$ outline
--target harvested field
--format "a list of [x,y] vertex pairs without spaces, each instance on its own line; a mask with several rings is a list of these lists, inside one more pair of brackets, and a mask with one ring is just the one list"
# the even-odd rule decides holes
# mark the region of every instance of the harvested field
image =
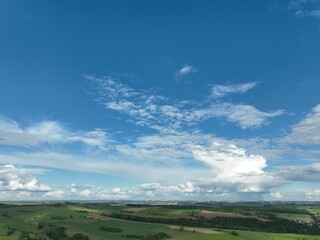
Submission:
[[236,218],[234,217],[238,218],[241,217],[245,218],[249,217],[241,214],[233,213],[217,212],[204,210],[197,214],[197,216],[198,216],[210,219],[212,218],[219,217],[226,217],[233,218],[231,217]]
[[[193,227],[183,227],[184,232],[185,231],[189,231],[192,232],[194,231],[199,233],[212,234],[224,234],[224,232],[212,230],[212,229],[201,228]],[[180,226],[170,226],[167,228],[175,230],[180,230]]]
[[86,216],[87,218],[97,220],[112,220],[112,218],[100,215],[101,214],[95,213],[88,213]]
[[122,210],[124,211],[136,213],[138,213],[143,211],[147,208],[130,207],[132,208],[127,208]]

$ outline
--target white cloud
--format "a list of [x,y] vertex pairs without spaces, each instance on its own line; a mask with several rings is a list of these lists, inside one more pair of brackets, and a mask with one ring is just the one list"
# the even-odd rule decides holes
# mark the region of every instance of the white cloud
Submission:
[[271,192],[270,195],[272,198],[279,199],[283,198],[282,194],[278,191],[276,192]]
[[217,98],[222,97],[231,93],[244,93],[253,88],[257,85],[257,82],[247,82],[249,83],[239,84],[221,85],[214,85],[212,86],[211,95],[212,97]]
[[311,0],[293,0],[289,2],[288,8],[291,9],[296,10],[294,9],[299,9],[305,4],[309,1]]
[[34,175],[41,174],[45,171],[41,169],[36,169],[18,168],[13,165],[3,165],[5,166],[0,166],[0,191],[46,191],[50,190],[49,186],[48,186],[44,184],[40,184]]
[[275,174],[284,179],[291,181],[298,181],[311,182],[315,182],[319,181],[320,177],[320,163],[315,163],[317,164],[313,164],[302,166],[289,166],[281,167],[278,172],[274,173]]
[[266,166],[266,160],[264,157],[257,155],[252,155],[254,154],[247,155],[244,149],[236,147],[235,145],[230,145],[224,146],[220,143],[215,142],[209,148],[205,148],[201,146],[197,146],[193,151],[195,158],[207,164],[211,167],[214,172],[216,179],[224,181],[233,181],[240,177],[244,175],[253,174],[261,174]]
[[33,195],[38,195],[37,192],[19,191],[1,191],[0,189],[0,199],[3,200],[11,200],[9,201],[16,200],[24,200],[31,199],[35,196]]
[[304,191],[305,196],[309,199],[318,198],[320,197],[320,190],[312,190],[308,189]]
[[237,192],[264,192],[269,191],[270,188],[278,184],[278,180],[269,174],[267,174],[264,170],[267,166],[267,161],[263,156],[251,154],[246,154],[245,150],[234,145],[225,145],[215,142],[209,147],[198,146],[193,150],[194,158],[210,166],[213,173],[213,180],[215,183],[226,184],[233,184]]
[[44,194],[43,197],[46,198],[50,198],[59,199],[64,197],[65,196],[65,192],[61,190],[57,190],[55,191],[50,191]]
[[185,64],[176,74],[177,77],[181,77],[189,74],[197,72],[198,70],[192,66],[187,64]]
[[213,116],[220,117],[226,117],[227,121],[236,123],[243,129],[260,127],[263,125],[269,124],[268,123],[267,119],[279,116],[284,114],[284,110],[278,110],[270,112],[264,112],[257,109],[254,106],[241,104],[235,105],[228,103],[224,103],[220,104],[213,105],[210,109],[206,110]]
[[81,196],[85,197],[89,197],[91,195],[91,191],[88,189],[86,189],[82,191],[78,194]]
[[293,144],[310,145],[316,145],[320,144],[320,104],[313,108],[313,109],[311,113],[309,114],[297,124],[293,126],[290,134],[285,137],[282,141]]
[[[96,90],[99,95],[98,101],[103,104],[106,108],[124,113],[130,117],[129,121],[133,121],[136,125],[148,127],[159,131],[174,132],[186,126],[196,125],[198,123],[213,118],[226,118],[228,122],[237,123],[242,129],[260,127],[268,123],[268,119],[281,115],[285,112],[282,110],[268,112],[264,112],[257,109],[253,105],[222,103],[213,103],[209,101],[189,102],[191,101],[173,101],[170,105],[170,100],[162,96],[151,94],[146,91],[136,91],[129,87],[116,81],[109,77],[101,79],[89,76],[85,77],[94,82]],[[245,84],[233,85],[217,88],[216,93],[221,95],[230,92],[244,92],[255,86],[256,83],[247,83]]]
[[177,159],[176,163],[172,162],[168,162],[165,164],[158,165],[159,161],[157,160],[153,162],[145,161],[145,159],[138,157],[113,153],[101,157],[90,155],[86,156],[52,152],[38,152],[28,153],[22,152],[24,153],[6,154],[0,154],[0,163],[8,164],[6,163],[28,165],[70,170],[73,171],[97,173],[122,177],[129,179],[139,179],[145,181],[160,181],[164,179],[168,181],[175,181],[178,174],[182,180],[185,180],[194,178],[198,176],[209,176],[209,173],[206,169],[193,167],[191,173],[185,176],[185,171],[190,171],[190,168],[186,167],[180,159]]
[[130,188],[115,188],[110,191],[103,189],[97,192],[96,195],[98,198],[107,200],[118,199],[126,200],[130,199],[141,200],[157,200],[161,199],[166,200],[192,199],[196,200],[203,199],[207,199],[218,198],[222,199],[230,194],[229,192],[218,187],[208,186],[206,182],[196,181],[194,182],[188,182],[184,184],[171,185],[158,183],[147,183],[134,186]]
[[73,183],[72,183],[70,187],[70,191],[73,193],[77,192],[78,188],[77,190],[77,185]]
[[[176,186],[178,178],[180,182],[190,183],[184,184],[187,193],[195,185],[194,181],[197,180],[197,186],[202,185],[201,189],[204,188],[211,192],[222,191],[224,194],[232,192],[244,192],[248,193],[253,192],[266,192],[277,184],[277,179],[265,173],[263,169],[266,167],[266,159],[259,155],[255,154],[247,154],[244,149],[234,146],[231,141],[209,135],[205,135],[198,132],[191,133],[185,132],[173,134],[146,136],[141,137],[131,144],[125,144],[117,145],[114,152],[103,158],[93,158],[89,156],[74,156],[69,154],[47,153],[21,153],[15,156],[11,156],[0,154],[0,162],[6,160],[12,163],[26,164],[67,169],[71,170],[100,173],[138,179],[147,182],[153,181],[158,182],[164,181],[171,186]],[[79,196],[79,193],[85,190],[83,187],[81,191],[76,184],[72,184],[69,188],[74,197]],[[209,169],[203,164],[199,164],[199,161],[205,163],[205,157],[210,158],[215,162],[209,164]],[[203,178],[208,179],[204,185],[202,179],[200,184],[198,179]],[[225,162],[218,162],[220,157],[224,158]],[[128,194],[123,194],[122,198]],[[205,190],[199,190],[201,193]],[[220,170],[217,172],[213,169]]]
[[297,12],[296,10],[295,16],[300,17],[309,17],[320,18],[320,10],[316,10],[306,11],[298,10]]
[[[95,82],[99,96],[98,101],[108,108],[130,115],[130,121],[134,121],[138,125],[146,126],[160,132],[150,135],[144,135],[125,143],[111,142],[112,146],[106,148],[107,137],[103,130],[97,129],[90,131],[72,131],[53,121],[45,121],[22,128],[17,122],[7,119],[0,121],[0,131],[6,134],[0,136],[0,143],[8,145],[18,145],[20,152],[0,153],[0,163],[7,163],[39,166],[87,172],[91,172],[136,179],[146,183],[130,188],[115,188],[111,190],[95,189],[79,186],[73,183],[62,190],[52,190],[42,196],[46,198],[94,198],[98,196],[105,199],[125,199],[142,196],[148,199],[161,199],[188,198],[201,199],[201,195],[209,199],[216,197],[233,197],[237,194],[269,194],[272,188],[282,183],[280,177],[266,172],[267,160],[259,152],[248,154],[243,147],[233,144],[233,141],[201,133],[194,125],[199,122],[212,118],[222,118],[230,122],[238,124],[241,128],[259,127],[268,123],[268,119],[283,114],[282,110],[271,112],[263,112],[250,105],[225,103],[218,101],[194,101],[173,101],[146,91],[137,91],[110,78],[89,78]],[[88,147],[96,146],[100,148],[104,147],[106,151],[85,151],[78,153],[68,150],[67,146],[73,143],[81,143]],[[20,146],[28,146],[28,152]]]
[[[5,163],[23,164],[66,169],[76,171],[92,172],[138,179],[147,182],[166,182],[156,190],[152,190],[150,185],[141,185],[137,191],[145,191],[144,195],[154,199],[159,198],[172,198],[176,197],[197,198],[202,196],[211,197],[230,197],[232,193],[267,193],[272,187],[278,185],[279,180],[263,170],[266,165],[266,159],[257,154],[246,154],[243,148],[233,146],[231,141],[194,131],[195,132],[178,132],[162,134],[146,135],[126,144],[115,144],[112,151],[103,156],[90,153],[86,155],[78,155],[54,152],[22,152],[8,155],[0,153],[0,162]],[[230,173],[235,181],[231,182],[227,177],[222,177],[226,172],[227,165],[219,165],[221,174],[216,174],[213,166],[209,169],[199,162],[200,157],[193,151],[206,151],[210,155],[214,149],[217,155],[227,158],[234,158],[232,164],[235,168]],[[98,194],[91,190],[72,184],[68,187],[69,193],[65,193],[64,198],[79,198],[89,196],[94,197]],[[100,191],[99,198],[112,198],[112,194],[120,199],[125,199],[133,194],[132,189],[128,192],[115,187],[114,191]],[[241,162],[249,165],[248,172],[237,171],[242,168]],[[217,143],[213,149],[213,142]],[[178,178],[180,183],[176,183]],[[235,159],[239,160],[238,164]]]
[[315,0],[293,0],[289,2],[289,4],[283,9],[288,10],[294,11],[296,17],[312,17],[317,19],[320,18],[320,8],[319,1]]
[[0,144],[9,145],[36,146],[42,144],[58,144],[75,143],[79,142],[84,144],[88,146],[102,148],[100,149],[105,149],[107,140],[106,133],[100,129],[96,129],[92,131],[86,132],[74,132],[70,131],[63,127],[60,123],[53,121],[43,121],[32,125],[28,127],[23,128],[15,121],[11,119],[0,117]]

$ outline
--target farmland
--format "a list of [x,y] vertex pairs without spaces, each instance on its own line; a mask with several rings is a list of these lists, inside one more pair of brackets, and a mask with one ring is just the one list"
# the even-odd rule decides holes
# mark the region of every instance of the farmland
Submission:
[[165,202],[155,203],[108,203],[45,202],[41,203],[4,203],[0,205],[0,240],[31,239],[51,239],[98,240],[102,239],[111,240],[139,239],[144,240],[159,240],[163,239],[182,240],[235,240],[239,239],[253,240],[257,239],[266,240],[320,240],[319,220],[316,215],[320,206],[316,204],[250,203],[178,203],[174,204]]

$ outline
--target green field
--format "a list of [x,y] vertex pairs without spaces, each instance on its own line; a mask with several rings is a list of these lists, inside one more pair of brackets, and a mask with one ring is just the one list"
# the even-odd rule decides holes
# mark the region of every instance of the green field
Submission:
[[[238,214],[239,210],[239,205],[229,205],[198,206],[189,205],[169,206],[164,204],[155,206],[151,205],[136,206],[128,205],[124,203],[115,204],[93,203],[52,203],[50,204],[40,203],[38,204],[4,204],[0,205],[0,240],[18,240],[23,232],[28,233],[30,238],[36,240],[49,229],[57,228],[60,226],[65,228],[65,232],[69,238],[78,233],[88,236],[90,240],[99,240],[101,239],[112,240],[148,239],[148,235],[154,236],[160,233],[164,233],[173,240],[235,240],[239,239],[254,240],[320,240],[320,235],[287,234],[258,231],[251,231],[245,230],[246,226],[244,224],[242,230],[211,226],[203,227],[199,228],[203,221],[208,224],[211,222],[200,214],[207,213],[217,213],[218,217],[228,218],[230,215],[230,223],[234,217],[239,217],[240,227],[245,218],[251,221],[260,221],[264,223],[262,216],[268,216],[265,212],[269,210],[278,218],[274,219],[265,219],[265,222],[275,221],[278,219],[288,219],[284,221],[297,220],[314,221],[308,213],[313,214],[319,210],[319,206],[308,206],[300,205],[292,207],[293,206],[287,206],[288,212],[274,213],[274,211],[285,211],[283,207],[279,208],[272,206],[258,205],[256,204],[241,206],[242,212],[246,213],[248,217]],[[179,224],[164,223],[160,221],[179,221],[182,219],[189,219],[200,223],[198,227],[194,222],[189,222],[183,227]],[[114,213],[120,216],[140,217],[137,222],[113,217]],[[108,229],[117,229],[117,232],[110,231],[101,229],[102,225]],[[160,223],[148,222],[148,219],[153,221],[159,219]],[[57,238],[47,238],[50,239],[61,239]],[[209,215],[214,218],[215,215]],[[298,224],[293,221],[292,224]]]
[[311,236],[295,234],[284,234],[266,233],[254,232],[242,231],[238,231],[239,235],[242,239],[251,240],[320,240],[320,236]]
[[296,220],[307,221],[311,221],[313,220],[310,215],[306,214],[297,214],[281,213],[276,213],[277,217],[286,219],[291,220]]

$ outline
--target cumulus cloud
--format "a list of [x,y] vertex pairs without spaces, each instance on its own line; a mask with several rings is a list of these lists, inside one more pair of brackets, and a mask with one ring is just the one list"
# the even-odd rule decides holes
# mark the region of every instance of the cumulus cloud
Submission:
[[73,183],[72,183],[70,187],[70,191],[73,193],[77,192],[78,188],[77,190],[77,185]]
[[318,198],[319,198],[320,194],[320,190],[319,189],[315,190],[308,189],[304,191],[305,196],[309,199]]
[[210,166],[214,176],[214,182],[219,183],[225,183],[234,184],[234,186],[238,192],[264,192],[269,191],[270,188],[277,185],[277,179],[263,171],[267,166],[266,160],[263,156],[251,154],[248,155],[245,150],[234,145],[223,145],[220,143],[215,142],[210,146],[206,148],[202,146],[198,146],[193,150],[194,158]]
[[101,149],[105,148],[107,140],[106,135],[104,131],[100,129],[96,129],[92,131],[86,132],[74,132],[70,131],[63,127],[60,123],[53,121],[44,121],[32,124],[32,125],[24,128],[20,126],[17,122],[11,119],[3,117],[0,117],[0,144],[9,145],[36,146],[42,144],[55,144],[78,143],[76,142],[82,143],[88,146],[101,148]]
[[35,191],[33,192],[40,191],[46,191],[50,190],[49,186],[44,184],[39,183],[36,177],[34,176],[36,175],[44,173],[44,170],[40,169],[36,169],[18,168],[13,165],[3,165],[5,166],[0,166],[0,191],[31,191],[29,192]]
[[147,183],[134,186],[130,188],[115,188],[111,190],[102,189],[96,193],[96,196],[101,199],[105,199],[110,200],[114,199],[117,200],[121,199],[124,200],[128,199],[143,200],[154,200],[158,199],[169,200],[194,199],[194,200],[205,199],[209,199],[213,197],[220,198],[222,199],[230,195],[231,193],[218,187],[211,186],[213,185],[208,186],[206,182],[195,181],[193,182],[188,182],[184,184],[171,185],[158,183]]
[[91,195],[91,191],[88,189],[86,189],[82,191],[78,194],[81,196],[85,197],[89,197]]
[[213,85],[211,91],[211,96],[214,98],[219,98],[232,93],[244,93],[255,87],[257,84],[257,82],[247,82],[249,83],[239,84],[220,85]]
[[278,191],[276,192],[272,192],[271,191],[270,196],[275,199],[279,199],[283,198],[282,194]]
[[283,141],[287,143],[295,144],[308,145],[319,145],[320,143],[320,104],[313,108],[313,109],[311,113],[310,113],[303,119],[298,123],[292,126],[291,133],[284,138]]

